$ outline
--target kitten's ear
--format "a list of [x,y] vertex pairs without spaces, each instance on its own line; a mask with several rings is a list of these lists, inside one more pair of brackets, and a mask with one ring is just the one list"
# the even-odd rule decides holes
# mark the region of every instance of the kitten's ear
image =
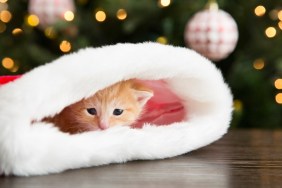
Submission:
[[153,92],[152,91],[148,91],[134,90],[134,93],[137,99],[137,100],[141,106],[144,106],[149,99],[153,96]]

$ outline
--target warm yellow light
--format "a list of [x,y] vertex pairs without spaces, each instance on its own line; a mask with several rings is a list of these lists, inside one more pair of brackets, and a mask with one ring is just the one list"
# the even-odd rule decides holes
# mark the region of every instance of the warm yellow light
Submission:
[[159,43],[163,44],[167,44],[168,42],[167,38],[163,36],[159,36],[161,37],[158,37],[156,41]]
[[257,59],[253,62],[253,66],[256,70],[260,70],[264,68],[265,64],[264,60],[262,59]]
[[3,33],[6,29],[6,25],[4,23],[0,22],[0,33]]
[[4,10],[0,12],[0,20],[5,23],[7,23],[12,19],[12,15],[8,10]]
[[19,28],[15,28],[12,32],[13,35],[18,35],[22,33],[23,31],[23,30]]
[[56,33],[53,27],[47,27],[44,31],[45,36],[51,39],[54,39],[56,37]]
[[66,52],[65,53],[70,51],[71,49],[71,43],[65,40],[61,42],[60,45],[60,49],[62,52]]
[[278,93],[275,98],[277,103],[280,104],[282,104],[282,93]]
[[119,20],[123,20],[126,19],[127,15],[127,13],[124,9],[120,9],[118,10],[116,15]]
[[266,10],[264,6],[260,5],[258,6],[254,9],[254,12],[257,17],[258,16],[263,16],[265,14]]
[[275,87],[278,89],[282,89],[282,79],[276,79],[274,83]]
[[278,13],[278,17],[280,21],[281,20],[282,22],[282,11],[281,9]]
[[35,27],[39,24],[39,19],[36,15],[32,14],[28,16],[27,21],[27,22],[30,26]]
[[160,7],[166,7],[170,5],[171,4],[171,0],[159,0],[158,3]]
[[268,38],[272,38],[276,36],[276,29],[273,27],[268,27],[265,31],[265,33]]
[[5,3],[9,0],[0,0],[0,3]]
[[18,65],[15,65],[9,70],[14,73],[18,71],[19,67]]
[[71,11],[67,11],[64,13],[64,17],[66,21],[72,21],[74,18],[74,13]]
[[235,111],[242,111],[243,107],[243,105],[241,101],[239,100],[234,100],[233,102],[233,106]]
[[97,11],[95,15],[95,17],[98,22],[102,22],[105,21],[106,17],[106,13],[104,11],[100,10],[101,11]]
[[4,58],[3,58],[2,62],[2,66],[7,69],[11,69],[14,65],[15,64],[13,60],[11,58],[7,57],[6,57]]
[[282,22],[281,20],[278,24],[279,27],[282,31]]

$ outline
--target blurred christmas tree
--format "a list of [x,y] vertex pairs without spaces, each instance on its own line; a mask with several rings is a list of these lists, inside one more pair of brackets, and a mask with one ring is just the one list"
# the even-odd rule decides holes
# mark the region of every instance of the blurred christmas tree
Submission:
[[[17,74],[22,74],[35,67],[50,61],[65,53],[71,52],[87,46],[98,46],[123,42],[157,41],[161,43],[181,46],[185,46],[184,39],[184,31],[187,21],[196,13],[203,9],[207,0],[125,0],[33,0],[0,0],[0,75]],[[282,32],[282,3],[278,1],[239,1],[217,0],[220,8],[231,14],[237,23],[239,31],[239,40],[235,51],[226,59],[216,62],[217,66],[221,69],[234,94],[234,118],[232,123],[234,127],[282,128]]]

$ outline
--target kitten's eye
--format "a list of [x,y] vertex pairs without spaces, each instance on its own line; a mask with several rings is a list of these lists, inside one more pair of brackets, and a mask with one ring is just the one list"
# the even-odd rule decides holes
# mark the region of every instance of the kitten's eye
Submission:
[[118,116],[122,114],[123,112],[123,110],[121,109],[115,109],[114,108],[113,115]]
[[92,115],[97,115],[97,112],[95,108],[89,108],[88,107],[87,112]]

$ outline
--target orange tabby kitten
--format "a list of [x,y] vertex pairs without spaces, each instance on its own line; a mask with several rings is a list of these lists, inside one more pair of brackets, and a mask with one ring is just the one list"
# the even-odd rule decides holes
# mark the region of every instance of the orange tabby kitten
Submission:
[[135,80],[128,80],[119,82],[109,87],[99,91],[94,95],[86,99],[84,99],[65,108],[60,113],[56,115],[52,118],[46,118],[42,120],[44,121],[51,122],[60,128],[61,131],[71,133],[73,134],[81,132],[96,130],[103,130],[115,126],[129,126],[133,124],[138,118],[142,112],[144,106],[149,99],[153,96],[153,92],[148,88]]

